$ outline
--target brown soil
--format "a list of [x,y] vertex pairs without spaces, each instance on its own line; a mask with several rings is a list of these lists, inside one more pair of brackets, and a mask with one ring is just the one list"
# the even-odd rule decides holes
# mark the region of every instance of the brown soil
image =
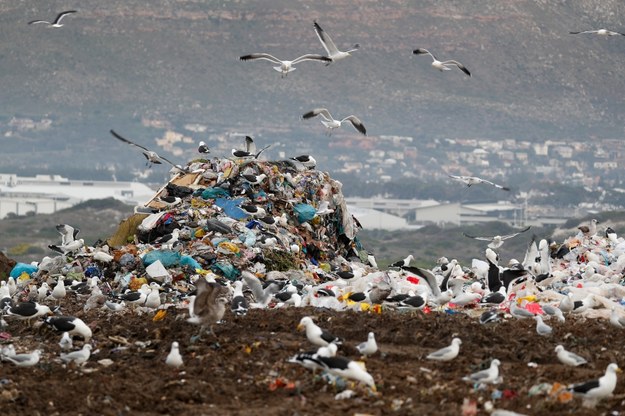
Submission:
[[[146,415],[159,414],[192,415],[337,415],[341,414],[402,415],[461,415],[463,398],[478,402],[478,414],[484,415],[483,403],[502,392],[504,397],[492,401],[496,407],[534,415],[581,415],[618,414],[625,409],[625,388],[619,381],[614,397],[601,401],[595,409],[584,408],[579,398],[563,403],[545,393],[529,396],[530,387],[542,383],[575,383],[601,376],[609,362],[623,363],[622,333],[602,320],[583,320],[570,317],[564,325],[553,322],[554,335],[546,339],[535,334],[534,321],[507,320],[484,326],[468,315],[440,312],[411,314],[385,311],[381,314],[331,311],[302,308],[271,310],[251,310],[247,316],[236,319],[227,313],[224,323],[216,326],[217,338],[205,334],[201,340],[191,344],[191,338],[199,329],[186,322],[186,309],[170,310],[163,320],[154,322],[152,314],[114,313],[94,310],[85,315],[75,304],[65,306],[66,313],[73,311],[94,329],[94,352],[84,368],[67,367],[58,362],[60,336],[47,326],[29,327],[23,322],[11,322],[8,330],[19,353],[43,346],[44,354],[39,364],[31,368],[19,368],[7,363],[0,364],[0,407],[3,415]],[[344,338],[345,344],[339,351],[340,355],[358,358],[354,346],[365,340],[369,331],[375,332],[381,351],[366,360],[366,366],[376,381],[378,393],[347,383],[358,395],[346,400],[334,400],[343,384],[330,385],[320,376],[286,360],[295,353],[313,349],[302,332],[296,332],[296,325],[304,314],[314,316],[319,325]],[[480,390],[460,378],[488,364],[493,357],[501,361],[503,383]],[[447,345],[456,334],[463,340],[460,356],[450,363],[430,362],[424,358],[431,351]],[[587,358],[590,363],[578,368],[567,367],[556,361],[554,348],[559,343]],[[167,367],[164,361],[173,340],[179,341],[185,363],[181,372]],[[107,367],[97,361],[109,358],[114,363]],[[74,347],[79,348],[83,341],[75,340]]]

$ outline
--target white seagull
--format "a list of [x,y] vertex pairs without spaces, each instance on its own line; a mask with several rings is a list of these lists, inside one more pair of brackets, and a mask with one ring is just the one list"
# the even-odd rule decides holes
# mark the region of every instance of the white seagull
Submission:
[[574,31],[568,32],[571,34],[595,34],[601,36],[619,36],[617,35],[625,36],[625,33],[622,33],[605,29],[600,29],[596,30],[576,31]]
[[42,23],[46,24],[50,27],[56,28],[60,28],[64,25],[60,23],[62,19],[66,16],[77,12],[76,10],[67,10],[69,11],[64,11],[58,14],[54,21],[52,22],[47,21],[43,20],[34,20],[27,23],[30,24],[37,24]]
[[373,355],[378,349],[374,333],[369,331],[367,341],[360,344],[356,347],[361,355],[366,356]]
[[339,344],[343,343],[339,338],[323,330],[313,322],[311,317],[305,316],[300,321],[297,327],[298,331],[299,330],[305,329],[308,340],[315,345],[320,346],[326,346],[331,343]]
[[171,349],[165,360],[166,365],[173,367],[178,368],[183,365],[183,360],[181,355],[179,351],[179,344],[177,341],[173,341],[171,345]]
[[[319,39],[327,53],[332,62],[339,60],[351,55],[351,53],[359,49],[360,45],[358,44],[353,45],[350,50],[344,51],[340,51],[336,46],[330,37],[319,25],[315,20],[314,25],[315,31]],[[329,66],[329,63],[325,64]]]
[[206,154],[210,153],[210,149],[209,148],[204,141],[200,141],[198,147],[198,152],[202,154]]
[[279,65],[272,68],[281,73],[282,78],[288,75],[288,73],[296,69],[294,65],[300,62],[307,61],[318,61],[330,63],[332,59],[321,55],[313,54],[305,54],[291,61],[285,60],[280,60],[272,55],[265,53],[256,53],[252,54],[246,55],[240,57],[240,60],[246,61],[251,60],[266,60]]
[[573,366],[578,366],[587,363],[587,360],[580,356],[572,352],[565,350],[562,345],[556,345],[555,351],[560,362],[566,365]]
[[529,230],[532,226],[527,226],[526,228],[515,233],[507,235],[502,236],[498,235],[490,237],[484,237],[474,236],[467,234],[463,232],[463,236],[470,238],[483,241],[489,241],[488,247],[494,250],[502,246],[504,241],[514,237]]
[[582,395],[586,398],[594,401],[602,399],[611,395],[616,387],[617,379],[616,373],[622,371],[615,362],[608,365],[608,366],[604,375],[598,379],[592,380],[584,383],[576,384],[569,387],[571,391],[576,394]]
[[19,367],[31,367],[35,365],[39,362],[42,350],[35,350],[30,353],[26,353],[11,355],[2,355],[2,360],[8,361],[14,364]]
[[175,165],[174,163],[163,157],[158,155],[156,152],[150,150],[145,147],[135,143],[117,134],[114,130],[110,130],[110,132],[114,137],[123,142],[139,148],[143,150],[143,154],[146,159],[146,166],[150,167],[154,164],[162,164],[161,160],[164,161],[176,168],[182,170],[179,166]]
[[551,335],[552,331],[552,327],[544,323],[542,316],[537,314],[537,315],[533,316],[536,321],[536,331],[539,335],[546,336]]
[[500,185],[478,177],[453,175],[450,174],[449,177],[457,181],[463,182],[465,184],[469,187],[473,185],[482,183],[490,185],[502,190],[506,191],[510,191],[510,188]]
[[341,127],[342,123],[346,121],[349,121],[357,131],[366,136],[366,129],[360,119],[353,115],[350,115],[340,120],[334,119],[327,109],[323,108],[316,108],[306,113],[301,117],[304,119],[309,119],[320,115],[322,124],[331,132],[334,129]]
[[82,365],[89,359],[91,352],[92,348],[92,344],[85,344],[82,349],[68,353],[61,353],[60,358],[63,362],[68,363],[73,362],[78,365]]
[[448,346],[433,352],[426,356],[427,359],[439,361],[448,361],[452,360],[458,356],[459,352],[459,348],[462,342],[460,338],[453,338],[450,346]]
[[497,359],[492,359],[489,369],[482,370],[463,378],[464,381],[468,381],[478,383],[496,383],[499,377],[499,369],[500,361]]
[[465,66],[459,62],[454,60],[440,61],[430,52],[428,50],[421,48],[413,50],[413,54],[418,55],[424,54],[428,54],[432,57],[433,61],[431,65],[435,68],[441,70],[439,71],[451,70],[450,66],[454,65],[468,76],[471,76],[471,74]]

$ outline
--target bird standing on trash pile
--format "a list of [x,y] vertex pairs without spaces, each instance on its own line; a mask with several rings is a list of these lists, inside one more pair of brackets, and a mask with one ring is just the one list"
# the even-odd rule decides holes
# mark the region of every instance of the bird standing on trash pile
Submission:
[[82,349],[68,353],[61,353],[60,358],[63,362],[68,363],[72,362],[78,365],[83,365],[90,357],[92,346],[91,344],[84,344]]
[[14,305],[5,310],[5,316],[15,318],[21,320],[26,320],[30,323],[32,319],[37,318],[41,316],[47,315],[51,315],[52,312],[48,306],[39,304],[39,303],[31,301],[21,302]]
[[231,310],[235,316],[244,316],[247,314],[249,306],[247,301],[244,296],[242,290],[243,282],[239,280],[233,283],[234,290],[231,305]]
[[71,336],[78,336],[83,338],[85,342],[89,342],[92,336],[92,331],[90,327],[86,325],[82,319],[70,316],[53,316],[46,318],[44,322],[59,332],[67,333]]
[[622,371],[615,362],[608,365],[604,375],[598,379],[593,380],[583,383],[576,384],[569,386],[569,390],[573,393],[582,396],[586,399],[596,401],[607,397],[611,395],[616,387],[617,379],[616,373],[622,373]]
[[178,368],[183,365],[183,359],[180,353],[179,348],[179,344],[177,341],[173,341],[171,345],[171,349],[167,356],[165,361],[166,365],[173,367]]
[[200,141],[198,147],[197,151],[202,154],[206,154],[210,153],[210,149],[209,148],[204,141]]
[[37,349],[30,353],[25,353],[10,355],[2,355],[0,358],[4,361],[8,361],[19,367],[30,367],[35,366],[39,361],[41,356],[42,350]]
[[75,240],[77,235],[80,231],[80,229],[71,226],[67,224],[59,224],[54,228],[60,233],[61,237],[61,245],[65,245]]
[[369,356],[374,354],[377,352],[378,348],[375,338],[374,332],[369,332],[368,335],[367,341],[360,344],[356,347],[360,354],[364,356]]
[[564,349],[563,345],[556,345],[555,351],[560,362],[566,365],[573,366],[578,366],[587,363],[587,360],[580,356]]
[[208,282],[204,277],[200,277],[195,283],[196,289],[196,294],[189,305],[189,315],[188,322],[201,325],[202,329],[208,328],[210,333],[214,334],[213,325],[222,319],[226,309],[226,304],[228,300],[229,291],[227,287],[221,285],[215,282]]
[[339,345],[342,344],[341,339],[337,337],[322,329],[314,323],[311,317],[307,316],[301,318],[300,322],[297,327],[298,330],[305,330],[307,338],[311,343],[317,346],[326,346],[331,343],[334,343]]
[[589,224],[590,225],[583,225],[578,227],[578,228],[583,235],[583,236],[587,237],[591,237],[595,235],[596,235],[597,227],[598,220],[594,219],[592,219]]
[[433,352],[427,355],[426,358],[431,360],[440,361],[448,361],[452,360],[457,357],[459,353],[459,349],[462,342],[460,338],[453,338],[451,343],[452,344],[448,346]]
[[84,239],[77,239],[79,240],[74,240],[62,245],[48,245],[48,249],[49,248],[54,251],[64,255],[71,255],[82,248],[84,245]]
[[493,359],[491,362],[490,367],[487,369],[479,371],[463,378],[464,381],[468,381],[476,383],[497,383],[499,378],[499,367],[501,363],[498,359]]

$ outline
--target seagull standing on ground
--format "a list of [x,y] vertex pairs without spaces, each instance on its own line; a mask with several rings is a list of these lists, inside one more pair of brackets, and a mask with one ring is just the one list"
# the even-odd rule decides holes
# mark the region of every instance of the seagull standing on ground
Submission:
[[484,237],[474,236],[467,234],[463,232],[463,236],[470,238],[483,241],[489,241],[488,247],[494,250],[502,246],[504,241],[514,237],[529,230],[532,226],[527,226],[526,228],[515,233],[507,235],[502,236],[498,235],[490,237]]
[[482,183],[490,185],[502,190],[506,191],[510,191],[510,188],[500,185],[478,177],[471,176],[467,176],[451,175],[450,173],[449,177],[457,181],[462,182],[469,187],[473,185]]
[[200,277],[195,284],[197,292],[196,296],[189,306],[189,317],[188,322],[196,324],[200,324],[203,328],[208,326],[210,332],[214,334],[212,326],[223,318],[226,307],[225,305],[228,301],[227,296],[229,291],[226,287],[214,282],[208,282],[205,278]]
[[41,350],[35,350],[30,353],[26,353],[11,355],[3,355],[2,359],[10,362],[14,364],[19,367],[31,367],[35,365],[39,362],[41,354]]
[[69,11],[64,11],[58,14],[54,21],[52,22],[47,21],[43,20],[34,20],[27,23],[30,24],[36,24],[43,23],[47,25],[49,27],[55,28],[59,28],[63,26],[63,24],[61,24],[61,20],[66,16],[77,12],[76,10],[67,10]]
[[110,130],[110,132],[114,137],[123,142],[139,148],[143,150],[142,152],[146,159],[146,165],[148,168],[155,164],[162,164],[162,161],[164,161],[176,168],[182,170],[179,166],[175,165],[174,163],[163,157],[158,155],[156,152],[150,150],[145,147],[135,143],[117,134],[114,130]]
[[331,63],[332,59],[321,55],[313,54],[305,54],[291,61],[285,60],[281,60],[272,55],[265,53],[256,53],[252,54],[246,55],[240,57],[240,60],[246,61],[251,60],[266,60],[279,65],[272,68],[281,73],[282,78],[286,77],[288,73],[296,69],[294,65],[300,62],[307,61],[318,61]]
[[478,383],[496,383],[499,377],[499,369],[500,361],[497,359],[492,359],[489,369],[482,370],[463,378],[464,381],[468,381]]
[[74,351],[69,353],[61,353],[60,358],[63,362],[68,363],[73,362],[78,365],[82,365],[89,359],[91,352],[92,348],[92,344],[85,344],[81,350]]
[[593,34],[601,36],[625,36],[625,33],[624,33],[613,31],[606,29],[600,29],[596,30],[576,31],[574,31],[568,32],[571,34]]
[[560,362],[566,365],[573,366],[578,366],[587,363],[587,360],[580,356],[572,352],[565,350],[562,345],[556,345],[555,351]]
[[299,330],[305,329],[308,340],[312,343],[317,346],[326,346],[331,343],[340,344],[343,342],[339,338],[333,335],[322,329],[313,322],[311,317],[306,316],[301,319],[299,324],[297,328]]
[[[349,50],[345,51],[340,51],[336,46],[330,37],[319,25],[315,20],[314,25],[315,31],[319,39],[327,53],[332,62],[337,61],[351,55],[351,53],[359,49],[359,44],[355,44]],[[329,66],[329,63],[325,64]]]
[[306,113],[301,117],[304,119],[309,119],[320,115],[322,124],[327,128],[330,133],[334,129],[341,127],[342,123],[346,121],[349,121],[357,131],[366,136],[366,129],[360,119],[353,115],[350,115],[340,120],[334,119],[327,109],[323,108],[316,108]]
[[573,385],[569,388],[573,393],[581,395],[587,399],[595,401],[602,399],[611,395],[616,387],[617,379],[616,373],[622,371],[615,362],[608,365],[608,366],[604,375],[598,379],[593,380],[583,383]]
[[455,66],[467,75],[471,77],[471,74],[465,66],[459,62],[454,60],[440,61],[430,52],[428,50],[421,48],[413,50],[413,54],[418,55],[425,54],[429,54],[433,60],[431,66],[441,71],[451,70],[450,66]]
[[369,331],[367,341],[360,344],[356,347],[361,355],[366,356],[373,355],[378,349],[374,333]]
[[450,346],[448,346],[433,352],[426,356],[427,359],[439,361],[448,361],[452,360],[457,357],[459,353],[459,349],[462,342],[459,338],[453,338]]
[[173,367],[178,368],[183,365],[183,360],[181,355],[179,351],[179,344],[177,341],[173,341],[171,345],[171,349],[165,360],[166,365]]

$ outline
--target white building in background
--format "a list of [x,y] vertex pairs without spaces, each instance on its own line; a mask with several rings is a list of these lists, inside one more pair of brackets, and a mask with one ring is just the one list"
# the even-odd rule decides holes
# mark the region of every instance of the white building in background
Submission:
[[99,181],[72,180],[56,175],[37,175],[33,177],[22,177],[15,174],[0,174],[0,219],[4,218],[9,214],[24,215],[29,212],[40,213],[52,213],[91,199],[103,199],[112,197],[130,205],[142,204],[150,200],[156,191],[144,184],[133,182]]

